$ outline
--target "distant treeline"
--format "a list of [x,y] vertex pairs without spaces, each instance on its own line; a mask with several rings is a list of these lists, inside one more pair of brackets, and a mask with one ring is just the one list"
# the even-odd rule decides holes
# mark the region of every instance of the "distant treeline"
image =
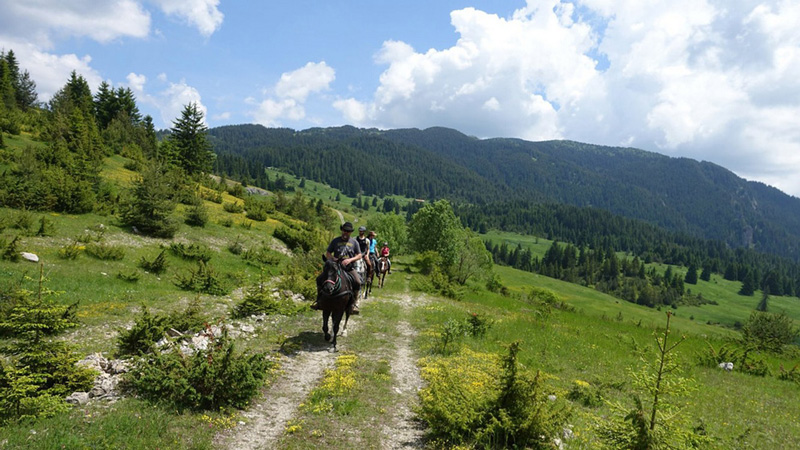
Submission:
[[[526,202],[510,202],[483,206],[457,205],[454,209],[464,225],[475,230],[498,229],[539,236],[571,244],[554,246],[541,261],[519,245],[510,249],[507,244],[486,244],[495,262],[565,280],[595,286],[599,289],[642,304],[673,304],[683,293],[683,285],[667,277],[665,282],[657,274],[643,271],[639,264],[648,263],[661,263],[688,267],[690,273],[700,271],[701,277],[716,273],[723,275],[725,279],[743,282],[743,295],[752,295],[755,289],[766,289],[769,294],[796,296],[800,293],[800,265],[788,259],[744,249],[731,249],[722,242],[699,239],[683,234],[669,232],[644,222],[620,217],[601,210],[553,204],[533,204]],[[630,260],[617,261],[616,251],[626,252],[634,257]],[[657,292],[647,291],[644,281]]]

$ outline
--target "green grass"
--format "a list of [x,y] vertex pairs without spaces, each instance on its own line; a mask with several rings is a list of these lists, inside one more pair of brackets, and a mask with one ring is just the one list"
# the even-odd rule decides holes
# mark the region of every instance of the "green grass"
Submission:
[[[417,349],[422,355],[432,353],[440,341],[441,325],[450,318],[467,318],[473,311],[485,314],[495,322],[484,339],[464,338],[456,344],[480,352],[505,353],[505,346],[514,341],[523,342],[518,361],[528,369],[541,370],[551,377],[548,382],[554,395],[564,397],[576,380],[584,381],[599,389],[607,400],[620,401],[632,407],[628,370],[639,367],[642,357],[653,358],[656,353],[653,332],[667,323],[665,313],[627,303],[586,288],[507,268],[496,269],[513,294],[533,285],[550,290],[577,309],[573,312],[556,310],[549,311],[516,298],[481,292],[469,295],[462,301],[442,300],[416,310],[414,324],[422,331],[417,341]],[[704,423],[709,433],[717,439],[713,448],[778,448],[783,443],[796,441],[800,435],[800,423],[793,419],[800,414],[800,405],[795,400],[800,392],[800,386],[770,376],[762,378],[698,365],[699,355],[708,351],[708,342],[717,347],[738,335],[729,329],[689,320],[680,307],[672,321],[673,336],[685,335],[687,340],[675,350],[683,368],[699,389],[683,399],[687,404],[687,413],[692,424]],[[575,440],[569,443],[570,448],[597,448],[595,427],[612,412],[607,405],[595,409],[576,404],[572,404]],[[767,355],[767,362],[774,374],[782,363],[787,369],[796,364],[797,351],[783,356]]]

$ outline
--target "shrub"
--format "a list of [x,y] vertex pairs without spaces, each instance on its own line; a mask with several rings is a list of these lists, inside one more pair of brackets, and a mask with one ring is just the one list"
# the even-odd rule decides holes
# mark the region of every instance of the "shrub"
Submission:
[[294,250],[299,248],[305,252],[309,251],[318,246],[320,243],[315,233],[309,229],[295,229],[285,226],[279,226],[273,231],[273,236],[286,244],[289,248]]
[[228,249],[231,253],[235,255],[239,255],[243,253],[244,251],[244,247],[240,240],[240,236],[237,236],[235,241],[229,245],[228,244]]
[[229,288],[225,286],[214,269],[203,261],[199,259],[197,270],[190,270],[187,275],[177,274],[175,280],[175,284],[182,289],[200,293],[204,293],[212,295],[225,295],[229,292]]
[[214,338],[205,350],[198,349],[194,354],[187,356],[176,350],[166,353],[159,352],[144,356],[136,360],[125,378],[124,386],[146,399],[156,402],[163,402],[181,409],[204,410],[215,410],[226,407],[244,408],[263,384],[268,372],[275,365],[263,354],[237,354],[233,343],[225,330],[221,336]]
[[51,339],[77,325],[75,312],[78,304],[67,306],[55,304],[49,297],[55,293],[44,287],[43,265],[40,265],[39,286],[37,293],[19,289],[5,295],[7,302],[13,305],[0,319],[0,334],[14,336],[15,340],[0,350],[8,357],[0,360],[0,423],[22,419],[48,416],[67,409],[63,397],[74,391],[84,391],[90,388],[95,375],[94,371],[75,364],[80,358],[66,343]]
[[237,214],[235,213],[240,213],[244,211],[244,206],[242,203],[238,202],[227,202],[223,204],[223,209],[227,212]]
[[322,261],[319,253],[312,251],[303,253],[295,254],[282,269],[280,275],[277,287],[282,290],[286,290],[303,295],[305,299],[312,299],[316,297],[316,276],[321,272],[322,266]]
[[754,311],[742,328],[743,340],[745,344],[759,350],[763,350],[778,353],[782,352],[784,345],[790,344],[796,340],[798,336],[798,330],[794,327],[792,319],[785,315],[785,313],[776,314]]
[[39,221],[39,227],[36,233],[37,236],[53,236],[55,233],[55,227],[53,221],[49,219],[45,216],[42,216]]
[[165,272],[167,268],[166,253],[166,249],[162,249],[160,253],[151,261],[148,260],[144,257],[141,258],[139,262],[139,266],[146,271],[151,272],[157,274],[161,274]]
[[242,318],[260,314],[270,315],[274,314],[289,315],[295,314],[301,309],[296,306],[293,300],[274,296],[270,291],[265,288],[264,284],[260,284],[248,290],[244,298],[240,303],[236,305],[232,313],[232,318]]
[[71,244],[68,244],[60,248],[58,252],[59,257],[63,259],[76,259],[79,254],[87,248],[76,241]]
[[15,262],[19,261],[21,257],[19,249],[20,240],[21,240],[19,236],[15,236],[11,241],[6,241],[4,238],[0,237],[0,259]]
[[105,260],[120,260],[124,258],[125,254],[125,249],[121,246],[116,246],[100,243],[88,244],[85,249],[88,254],[98,259]]
[[121,200],[121,219],[123,223],[132,227],[146,235],[163,238],[172,238],[177,230],[179,225],[172,215],[175,208],[173,197],[176,191],[181,192],[177,187],[179,182],[165,172],[162,168],[156,166],[147,168],[143,171],[140,179],[135,182],[132,190],[128,196]]
[[422,376],[428,385],[420,391],[419,415],[428,425],[436,443],[442,446],[468,446],[480,448],[552,448],[554,439],[560,431],[569,414],[565,407],[549,401],[543,375],[539,372],[533,373],[519,366],[517,362],[519,343],[512,343],[506,356],[500,358],[494,355],[481,354],[466,350],[452,357],[435,359],[423,358],[422,363]]
[[281,255],[276,251],[265,244],[263,244],[259,247],[242,252],[242,258],[246,261],[258,265],[266,265],[273,266],[278,264],[281,259]]
[[185,222],[188,225],[196,227],[204,227],[208,221],[209,218],[207,209],[202,201],[197,204],[190,207],[189,208],[186,213]]
[[177,312],[167,315],[163,314],[155,315],[150,314],[149,310],[143,305],[141,314],[136,319],[133,326],[128,330],[120,330],[117,339],[117,356],[138,355],[152,352],[157,342],[164,337],[166,332],[172,328],[183,333],[198,331],[208,322],[208,318],[201,313],[199,302],[196,298],[183,312]]
[[213,190],[209,190],[201,189],[199,193],[200,198],[213,202],[213,203],[222,204],[223,200],[223,197],[221,192]]
[[207,263],[211,258],[213,254],[210,248],[204,245],[195,243],[187,245],[178,242],[170,244],[170,249],[175,255],[187,260],[200,261]]
[[617,449],[703,448],[709,439],[701,433],[698,428],[688,426],[684,407],[679,403],[695,389],[694,381],[681,375],[681,367],[675,360],[674,349],[684,341],[685,337],[669,343],[671,312],[667,312],[667,322],[663,334],[655,333],[657,351],[655,357],[650,360],[643,359],[645,364],[637,370],[630,369],[629,376],[634,389],[632,409],[617,402],[610,403],[617,414],[607,421],[600,424],[597,430],[600,439],[608,448]]
[[568,399],[572,401],[577,402],[587,407],[598,407],[602,405],[603,401],[601,393],[598,388],[583,380],[575,380],[573,385],[567,396]]
[[231,218],[222,218],[218,223],[224,227],[228,228],[232,227],[234,222],[233,221]]
[[121,280],[133,283],[140,281],[141,276],[139,272],[135,270],[131,270],[131,271],[126,273],[121,271],[117,273],[116,277]]

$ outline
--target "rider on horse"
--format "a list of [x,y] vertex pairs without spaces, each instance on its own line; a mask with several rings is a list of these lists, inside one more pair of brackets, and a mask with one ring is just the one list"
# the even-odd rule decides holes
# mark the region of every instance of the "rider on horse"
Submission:
[[371,243],[369,238],[365,234],[367,230],[365,226],[360,226],[358,230],[359,234],[356,240],[360,247],[361,252],[363,259],[366,263],[369,271],[373,271],[374,267],[370,258],[369,257],[369,250]]
[[369,231],[368,236],[370,241],[369,252],[369,259],[372,264],[372,268],[376,270],[378,261],[377,254],[377,246],[376,231]]
[[[361,250],[357,241],[350,237],[354,229],[352,223],[346,222],[340,227],[342,235],[333,239],[327,249],[325,256],[327,260],[339,260],[349,275],[353,284],[352,288],[355,296],[355,302],[352,309],[352,314],[359,314],[358,301],[358,296],[362,281],[360,276],[353,265],[354,262],[362,258]],[[316,279],[318,290],[325,281],[326,277],[324,271]],[[318,309],[319,297],[311,307],[313,309]]]
[[383,258],[385,257],[388,264],[388,273],[391,274],[391,262],[388,257],[390,252],[387,242],[384,242],[380,252],[381,257]]

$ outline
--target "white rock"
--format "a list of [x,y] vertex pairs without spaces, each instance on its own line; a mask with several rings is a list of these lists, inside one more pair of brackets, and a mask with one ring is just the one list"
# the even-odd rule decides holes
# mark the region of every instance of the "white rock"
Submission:
[[74,392],[65,399],[66,402],[71,404],[78,405],[82,405],[86,404],[89,400],[89,393],[85,392]]
[[547,397],[549,401],[553,402],[557,400],[557,396],[552,394],[551,394]]
[[28,261],[34,262],[38,262],[39,261],[39,257],[35,254],[27,252],[22,252],[20,253],[22,257],[22,258]]

